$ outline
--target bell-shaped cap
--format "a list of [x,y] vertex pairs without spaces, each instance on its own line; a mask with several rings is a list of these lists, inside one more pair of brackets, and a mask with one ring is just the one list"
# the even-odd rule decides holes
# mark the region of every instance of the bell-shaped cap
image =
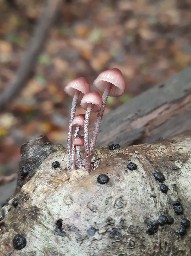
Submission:
[[105,90],[108,85],[112,85],[111,89],[109,93],[109,96],[120,96],[124,93],[125,87],[125,80],[120,70],[116,68],[113,68],[102,72],[96,79],[93,84],[94,84],[94,86],[102,92]]
[[102,100],[100,94],[97,92],[91,92],[86,94],[82,97],[81,104],[82,108],[87,109],[90,105],[92,109],[92,111],[96,112],[100,110],[102,105]]
[[86,79],[83,77],[81,77],[71,81],[68,85],[66,85],[65,89],[64,89],[67,94],[71,96],[74,96],[75,93],[79,93],[84,94],[88,93],[90,90],[90,86]]
[[80,114],[76,116],[75,116],[72,122],[72,126],[77,127],[77,126],[80,127],[84,127],[84,124],[85,114]]
[[80,136],[75,138],[74,137],[73,145],[76,146],[83,146],[84,144],[84,138]]

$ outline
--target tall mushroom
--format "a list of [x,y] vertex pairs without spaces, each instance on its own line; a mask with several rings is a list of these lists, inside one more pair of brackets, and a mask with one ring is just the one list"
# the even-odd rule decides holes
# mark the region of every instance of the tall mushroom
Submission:
[[85,115],[84,128],[84,144],[85,150],[86,164],[86,168],[88,171],[89,173],[91,170],[91,157],[90,150],[89,133],[89,129],[90,117],[91,111],[94,112],[100,111],[102,105],[102,101],[100,96],[98,92],[91,92],[84,95],[81,101],[81,105],[86,111]]
[[94,86],[103,93],[102,98],[102,106],[97,116],[97,119],[95,123],[93,133],[93,137],[91,141],[90,149],[92,155],[95,149],[96,141],[99,131],[100,125],[103,115],[105,109],[106,103],[108,96],[113,96],[115,97],[120,96],[124,93],[125,87],[125,81],[123,76],[120,70],[116,68],[112,68],[103,72],[98,76],[94,82]]
[[72,122],[74,118],[76,110],[77,103],[79,98],[90,91],[90,86],[86,79],[84,77],[80,77],[80,78],[74,80],[69,83],[65,88],[65,92],[71,96],[73,96],[73,98],[71,110],[69,126],[67,142],[68,156],[68,169],[72,168],[71,167],[71,154],[72,142],[71,144],[72,136]]

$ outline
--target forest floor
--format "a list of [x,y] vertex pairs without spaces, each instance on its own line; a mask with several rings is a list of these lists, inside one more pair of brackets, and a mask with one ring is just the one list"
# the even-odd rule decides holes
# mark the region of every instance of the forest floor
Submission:
[[[125,94],[119,98],[109,98],[106,113],[148,88],[161,82],[191,64],[191,32],[190,28],[191,20],[191,2],[187,0],[162,0],[158,1],[148,0],[124,0],[112,1],[80,0],[76,1],[68,0],[63,3],[55,25],[51,30],[46,46],[40,56],[35,70],[23,91],[11,102],[5,111],[0,113],[0,175],[16,171],[20,157],[19,148],[26,141],[41,134],[47,134],[49,139],[57,143],[65,143],[67,135],[68,120],[71,100],[64,92],[63,88],[70,81],[79,76],[85,76],[91,83],[101,71],[111,67],[119,67],[127,80],[127,86]],[[25,49],[31,37],[42,6],[42,1],[29,0],[25,1],[9,0],[0,2],[1,13],[0,18],[0,93],[5,89],[7,84],[13,77],[19,65]],[[77,113],[82,112],[79,106]]]

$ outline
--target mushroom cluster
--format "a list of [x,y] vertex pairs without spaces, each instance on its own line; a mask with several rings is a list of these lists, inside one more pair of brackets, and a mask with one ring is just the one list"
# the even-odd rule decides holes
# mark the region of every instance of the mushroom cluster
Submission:
[[[113,96],[115,97],[120,96],[124,93],[125,87],[125,81],[123,76],[120,70],[116,68],[112,68],[103,72],[97,77],[93,83],[94,90],[90,92],[90,86],[87,80],[83,76],[70,82],[65,88],[65,92],[71,96],[73,96],[70,118],[69,126],[67,143],[68,157],[68,169],[76,169],[85,166],[86,171],[90,172],[92,168],[91,164],[91,160],[95,150],[96,142],[105,108],[108,96]],[[90,131],[90,117],[92,112],[98,113],[95,122],[92,133]],[[86,110],[85,114],[75,115],[76,111],[77,105],[79,101],[82,108]],[[102,96],[99,95],[102,93]]]

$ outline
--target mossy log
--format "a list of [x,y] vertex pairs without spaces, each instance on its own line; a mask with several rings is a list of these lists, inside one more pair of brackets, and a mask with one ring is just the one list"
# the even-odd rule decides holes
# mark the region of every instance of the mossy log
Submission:
[[85,169],[67,171],[66,167],[67,159],[67,152],[62,146],[54,145],[42,138],[28,143],[21,148],[21,162],[16,195],[9,200],[8,204],[2,207],[2,214],[0,224],[0,255],[25,256],[58,255],[77,256],[144,256],[191,255],[191,231],[189,227],[191,216],[191,188],[190,184],[191,176],[191,135],[187,134],[168,140],[164,140],[157,144],[149,144],[130,146],[126,148],[118,148],[114,150],[108,150],[107,148],[97,149],[92,162],[93,171],[89,174]]

